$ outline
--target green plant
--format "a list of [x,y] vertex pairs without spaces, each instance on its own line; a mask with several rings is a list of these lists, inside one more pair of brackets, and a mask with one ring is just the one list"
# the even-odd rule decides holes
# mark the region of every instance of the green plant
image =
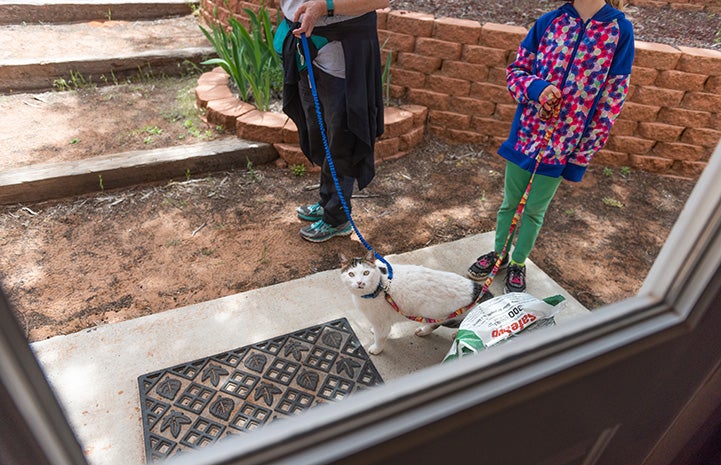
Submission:
[[99,174],[98,176],[99,180],[99,186],[101,191],[104,191],[104,187],[102,175]]
[[186,180],[188,180],[188,182],[191,178],[191,173],[190,168],[186,168],[185,174],[186,176]]
[[602,202],[606,205],[611,207],[622,208],[624,207],[623,203],[616,199],[608,197],[603,197]]
[[301,164],[293,164],[295,165],[291,165],[291,172],[296,176],[304,176],[306,173],[306,169],[305,165]]
[[[388,51],[382,72],[382,84],[384,95],[384,102],[385,106],[390,106],[390,94],[391,72],[392,54],[392,50],[388,50]],[[382,47],[384,47],[388,40],[387,38]]]
[[620,174],[625,177],[629,175],[631,171],[631,168],[627,166],[624,166],[620,168]]
[[74,138],[70,140],[70,144],[72,145],[77,144],[81,141],[80,140],[79,138]]
[[248,158],[246,158],[247,162],[247,166],[248,176],[251,181],[256,181],[258,180],[258,176],[256,170],[254,169],[252,161]]
[[609,167],[604,167],[603,170],[603,174],[604,176],[609,177],[613,175],[613,169]]
[[570,217],[575,215],[575,210],[571,208],[567,208],[569,209],[565,209],[564,212],[566,215]]
[[230,32],[224,26],[216,22],[208,30],[200,26],[201,30],[213,47],[218,57],[204,61],[202,65],[217,65],[227,72],[237,87],[240,99],[247,102],[252,98],[256,106],[262,111],[267,111],[270,106],[270,101],[274,91],[282,86],[282,66],[280,57],[273,47],[273,30],[269,16],[265,7],[261,7],[258,14],[247,8],[243,10],[250,18],[250,32],[234,16],[229,19]]
[[78,71],[70,70],[68,80],[62,77],[54,80],[53,83],[53,87],[61,91],[66,91],[82,89],[90,87],[94,87],[91,77],[86,78]]

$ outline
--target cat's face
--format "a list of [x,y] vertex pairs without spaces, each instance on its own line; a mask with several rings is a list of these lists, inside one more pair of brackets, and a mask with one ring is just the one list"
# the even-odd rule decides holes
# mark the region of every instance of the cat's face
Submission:
[[350,290],[353,293],[360,296],[372,293],[377,289],[381,276],[381,271],[375,264],[371,257],[346,259],[341,253],[340,257],[341,261],[341,278],[344,283]]

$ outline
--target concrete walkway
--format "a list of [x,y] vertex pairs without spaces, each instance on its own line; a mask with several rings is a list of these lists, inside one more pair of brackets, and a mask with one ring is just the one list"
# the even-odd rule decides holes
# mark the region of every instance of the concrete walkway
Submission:
[[[354,309],[350,295],[340,284],[337,269],[296,280],[203,303],[37,342],[31,345],[59,398],[91,464],[96,465],[145,465],[145,456],[137,377],[143,374],[237,348],[341,317],[347,318],[366,349],[372,340],[368,322]],[[418,324],[399,317],[383,354],[371,358],[386,382],[441,362],[452,342],[452,330],[442,327],[425,339],[412,335]],[[412,263],[462,274],[478,251],[492,248],[493,233],[486,233],[449,243],[386,258],[392,263]],[[528,262],[529,292],[540,299],[560,293],[567,299],[556,319],[557,325],[588,311],[532,263]],[[490,290],[496,295],[502,294],[502,272]]]

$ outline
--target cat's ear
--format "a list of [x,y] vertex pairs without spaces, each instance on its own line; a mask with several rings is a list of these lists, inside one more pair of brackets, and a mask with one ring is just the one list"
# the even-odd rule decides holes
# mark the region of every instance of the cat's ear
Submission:
[[366,261],[371,263],[375,263],[375,256],[373,251],[372,250],[368,250],[366,254],[365,259]]
[[345,255],[341,252],[339,252],[338,256],[342,268],[345,268],[349,263],[349,262]]

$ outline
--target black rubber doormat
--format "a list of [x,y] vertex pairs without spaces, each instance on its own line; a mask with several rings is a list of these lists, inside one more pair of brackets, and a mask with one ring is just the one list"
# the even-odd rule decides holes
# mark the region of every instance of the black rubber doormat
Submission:
[[356,391],[383,383],[382,379],[346,319],[342,318],[219,354],[142,375],[138,378],[147,463],[153,463],[187,450],[204,447],[230,435],[248,433],[274,420],[285,418],[326,402],[340,400]]

